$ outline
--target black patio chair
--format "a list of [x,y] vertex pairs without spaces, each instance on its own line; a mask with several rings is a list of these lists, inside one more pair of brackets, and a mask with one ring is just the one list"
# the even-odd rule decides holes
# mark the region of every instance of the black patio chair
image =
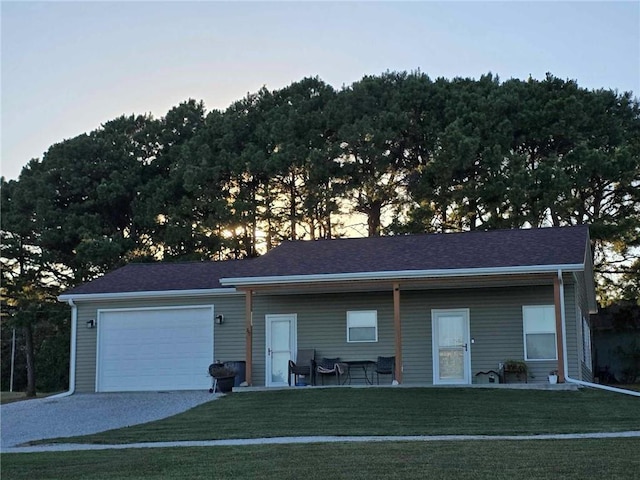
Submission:
[[377,384],[379,385],[379,374],[387,375],[391,375],[392,382],[395,378],[395,356],[386,357],[378,356],[375,368]]
[[294,376],[294,385],[298,384],[299,376],[304,376],[310,380],[312,386],[315,384],[315,349],[302,349],[297,352],[296,362],[289,360],[288,375],[288,383],[291,387],[291,377]]
[[316,374],[319,374],[322,381],[323,386],[324,384],[324,376],[335,376],[337,385],[340,385],[340,376],[346,372],[346,368],[349,368],[345,364],[341,363],[339,357],[332,358],[328,358],[324,357],[318,364],[316,368]]

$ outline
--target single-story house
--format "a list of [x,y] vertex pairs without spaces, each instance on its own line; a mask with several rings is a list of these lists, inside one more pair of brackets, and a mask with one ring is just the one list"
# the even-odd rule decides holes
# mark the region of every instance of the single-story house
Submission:
[[246,362],[246,383],[255,386],[286,386],[288,360],[295,360],[298,349],[315,349],[316,357],[338,357],[342,360],[375,360],[379,356],[395,356],[395,378],[400,384],[474,384],[481,372],[496,370],[507,360],[526,361],[529,382],[546,382],[549,371],[558,370],[561,382],[567,375],[576,380],[593,381],[589,313],[597,310],[588,226],[551,228],[502,230],[286,242],[257,259],[214,262],[130,264],[68,291],[58,298],[72,306],[72,390],[83,392],[201,389],[211,386],[207,366],[216,360]]

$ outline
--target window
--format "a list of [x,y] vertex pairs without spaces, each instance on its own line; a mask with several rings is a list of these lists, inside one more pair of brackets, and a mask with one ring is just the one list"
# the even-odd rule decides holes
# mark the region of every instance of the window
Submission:
[[524,306],[523,311],[525,355],[525,360],[557,360],[556,334],[555,317],[555,309],[553,305],[546,305],[542,306]]
[[347,311],[347,342],[377,342],[377,311]]

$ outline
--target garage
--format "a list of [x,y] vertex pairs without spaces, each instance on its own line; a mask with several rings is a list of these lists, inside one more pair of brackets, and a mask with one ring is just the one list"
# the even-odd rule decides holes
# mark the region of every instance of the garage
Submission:
[[214,305],[202,306],[99,310],[97,326],[97,359],[96,392],[180,390],[192,390],[209,389],[208,367],[213,361],[213,337]]

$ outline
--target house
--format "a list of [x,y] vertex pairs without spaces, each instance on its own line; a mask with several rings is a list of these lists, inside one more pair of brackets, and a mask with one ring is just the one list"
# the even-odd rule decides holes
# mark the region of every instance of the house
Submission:
[[561,382],[565,376],[584,381],[593,380],[589,315],[596,307],[588,226],[565,227],[286,242],[259,258],[219,262],[130,264],[60,295],[72,308],[72,388],[79,392],[108,391],[202,389],[210,385],[207,367],[213,360],[245,362],[247,383],[258,387],[287,385],[287,364],[299,349],[314,348],[318,357],[339,357],[344,360],[374,360],[379,356],[395,356],[395,380],[405,384],[472,384],[480,371],[495,370],[508,358],[527,362],[529,382],[546,382],[549,370],[558,370]]

